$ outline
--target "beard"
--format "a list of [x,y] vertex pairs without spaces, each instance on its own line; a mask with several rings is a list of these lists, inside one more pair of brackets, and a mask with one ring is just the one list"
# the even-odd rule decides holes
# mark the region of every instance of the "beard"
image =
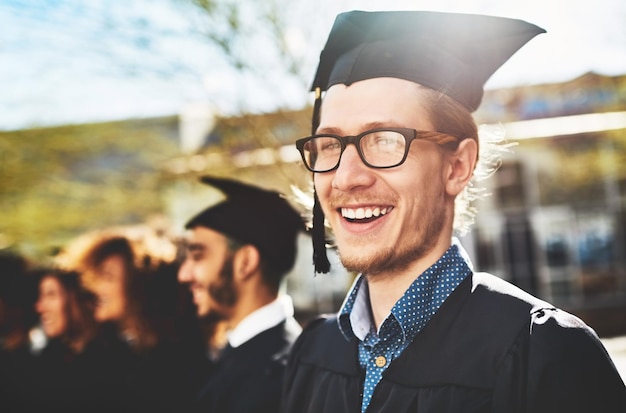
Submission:
[[208,290],[209,295],[220,307],[231,308],[238,302],[238,295],[234,283],[233,268],[234,254],[230,253],[225,259],[219,274],[218,281],[209,285]]
[[446,223],[446,213],[444,208],[438,208],[431,202],[431,206],[425,215],[425,219],[422,220],[423,226],[413,229],[418,235],[418,239],[409,245],[405,245],[400,244],[390,247],[382,248],[372,255],[364,257],[354,254],[350,256],[345,256],[341,254],[341,248],[339,247],[339,256],[344,267],[349,271],[358,273],[362,273],[369,277],[375,277],[388,272],[397,272],[406,270],[410,265],[420,258],[426,255],[435,245]]

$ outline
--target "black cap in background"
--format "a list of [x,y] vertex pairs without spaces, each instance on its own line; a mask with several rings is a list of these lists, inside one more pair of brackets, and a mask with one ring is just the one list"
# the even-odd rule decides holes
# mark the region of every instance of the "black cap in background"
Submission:
[[204,176],[200,181],[219,190],[225,195],[226,199],[204,210],[189,220],[184,227],[188,229],[200,226],[212,229],[224,235],[242,243],[254,245],[265,259],[269,261],[275,269],[286,273],[293,267],[296,255],[296,244],[298,233],[305,230],[304,220],[301,216],[280,193],[243,183],[232,179]]

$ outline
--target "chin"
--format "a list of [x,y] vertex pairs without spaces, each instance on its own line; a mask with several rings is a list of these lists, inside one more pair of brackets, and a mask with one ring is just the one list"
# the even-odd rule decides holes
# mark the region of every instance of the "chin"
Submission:
[[198,310],[197,312],[197,316],[200,318],[205,318],[209,316],[210,312],[207,310]]
[[52,339],[55,339],[61,336],[62,333],[59,331],[58,331],[51,333],[51,334],[47,336]]
[[372,272],[374,267],[375,267],[375,263],[370,256],[365,256],[362,254],[354,254],[342,255],[340,252],[340,259],[345,269],[352,272],[359,273],[368,273]]
[[423,249],[398,250],[396,247],[388,248],[384,248],[380,247],[370,252],[362,250],[354,249],[353,253],[345,256],[341,254],[341,261],[345,268],[350,271],[366,274],[369,276],[375,276],[387,272],[403,271],[409,267],[411,263],[423,256]]
[[377,262],[381,261],[382,250],[381,247],[374,247],[370,249],[365,243],[359,245],[352,243],[348,246],[341,247],[339,242],[337,247],[341,261],[344,267],[350,271],[357,272],[367,272],[372,266],[376,266]]

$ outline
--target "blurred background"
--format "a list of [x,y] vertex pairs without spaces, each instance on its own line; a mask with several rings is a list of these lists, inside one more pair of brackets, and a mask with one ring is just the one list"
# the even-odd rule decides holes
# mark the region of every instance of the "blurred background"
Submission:
[[[314,2],[233,0],[0,0],[0,248],[45,263],[74,238],[87,231],[114,226],[150,226],[165,236],[182,234],[183,223],[194,213],[204,208],[214,197],[196,178],[204,174],[230,176],[284,192],[306,214],[306,206],[297,194],[310,192],[310,177],[301,164],[293,140],[309,133],[312,97],[308,89],[326,36],[338,12],[354,9],[421,9],[491,14],[525,19],[548,30],[517,53],[488,82],[485,98],[475,117],[481,125],[504,128],[512,146],[497,174],[482,182],[489,196],[475,205],[479,211],[473,231],[461,239],[479,270],[490,271],[582,317],[605,338],[626,334],[626,11],[626,3],[620,0],[436,1],[379,1],[319,0]],[[337,309],[354,276],[342,270],[334,255],[332,274],[313,276],[309,241],[302,238],[298,262],[286,286],[301,317]]]

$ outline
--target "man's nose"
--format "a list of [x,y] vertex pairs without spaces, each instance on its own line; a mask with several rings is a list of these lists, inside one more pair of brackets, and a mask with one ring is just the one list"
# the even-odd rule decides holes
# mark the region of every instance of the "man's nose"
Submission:
[[190,265],[188,264],[188,260],[185,260],[181,265],[178,272],[177,277],[178,281],[181,283],[187,283],[191,282],[191,274]]
[[338,168],[334,171],[334,175],[332,184],[333,188],[344,191],[349,191],[361,187],[366,187],[370,185],[374,182],[374,175],[372,169],[363,163],[354,145],[347,145],[341,157]]

